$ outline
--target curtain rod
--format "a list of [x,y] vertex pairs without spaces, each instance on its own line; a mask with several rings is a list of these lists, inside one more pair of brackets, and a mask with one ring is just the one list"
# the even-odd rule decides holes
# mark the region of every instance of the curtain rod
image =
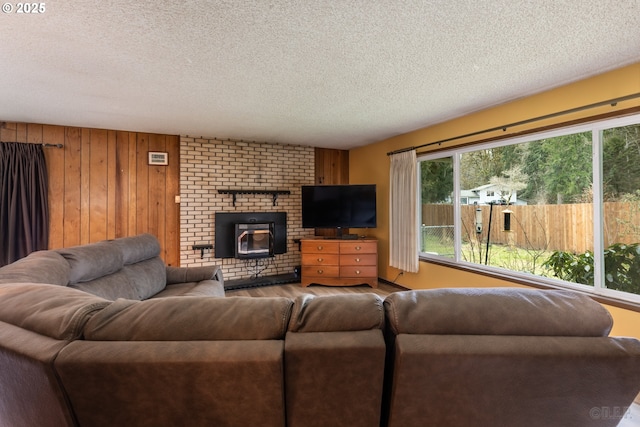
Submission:
[[[38,145],[40,145],[45,148],[50,147],[63,148],[64,146],[64,145],[59,143],[57,144],[42,143]],[[0,141],[0,143],[21,143],[16,141],[11,142],[7,141]]]
[[501,130],[506,132],[508,128],[527,124],[539,121],[590,109],[607,105],[616,106],[618,102],[626,101],[631,99],[640,98],[640,92],[629,95],[574,108],[528,119],[478,131],[441,140],[416,146],[409,147],[392,151],[387,153],[388,156],[435,145],[440,145],[444,143],[456,140],[496,131]]

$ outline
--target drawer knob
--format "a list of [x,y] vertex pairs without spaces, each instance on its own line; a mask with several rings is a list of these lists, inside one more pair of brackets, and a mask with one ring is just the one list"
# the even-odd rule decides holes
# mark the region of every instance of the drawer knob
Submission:
[[356,246],[355,249],[358,250],[358,251],[362,249],[361,246]]
[[356,262],[360,262],[361,261],[360,258],[356,258],[355,261]]
[[318,250],[322,250],[323,248],[323,246],[322,245],[318,245],[317,248]]
[[318,262],[322,262],[323,260],[323,258],[318,258],[317,260]]
[[317,270],[318,275],[319,274],[323,274],[323,270],[322,269],[318,269],[320,270]]
[[360,274],[362,273],[358,270],[356,270],[355,273],[359,275]]

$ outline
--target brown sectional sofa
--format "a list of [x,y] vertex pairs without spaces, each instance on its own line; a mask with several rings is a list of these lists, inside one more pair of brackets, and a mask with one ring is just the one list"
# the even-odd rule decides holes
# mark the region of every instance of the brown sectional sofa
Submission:
[[140,235],[55,250],[38,251],[1,269],[0,283],[28,282],[54,284],[78,289],[109,300],[124,298],[138,300],[171,296],[224,296],[224,290],[222,270],[217,266],[207,267],[185,268],[166,266],[160,257],[160,246],[158,240],[151,234]]
[[604,308],[586,296],[571,292],[512,289],[406,291],[395,293],[383,300],[375,294],[288,298],[226,298],[219,268],[160,268],[158,242],[149,234],[54,251],[40,251],[0,270],[0,426],[157,426],[161,425],[220,426],[509,426],[615,426],[620,419],[602,414],[630,405],[640,388],[640,341],[633,339],[607,337],[613,321]]
[[296,298],[285,339],[285,390],[287,421],[289,427],[318,427],[339,425],[362,427],[379,425],[386,348],[383,333],[385,319],[382,301],[376,294],[354,294],[319,297],[305,296]]
[[616,426],[640,390],[640,341],[632,338],[608,337],[613,321],[607,310],[587,296],[573,292],[502,288],[498,289],[444,289],[395,293],[386,298],[390,355],[390,394],[387,404],[389,427],[425,426],[424,420],[429,420],[429,425],[454,427],[473,426],[564,427]]

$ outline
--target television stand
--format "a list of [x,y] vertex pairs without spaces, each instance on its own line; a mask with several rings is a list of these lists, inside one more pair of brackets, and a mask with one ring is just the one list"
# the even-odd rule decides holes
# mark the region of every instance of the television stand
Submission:
[[369,238],[363,239],[358,238],[349,240],[337,239],[301,239],[301,286],[306,287],[313,283],[330,286],[345,286],[366,284],[374,288],[378,288],[377,249],[377,240]]

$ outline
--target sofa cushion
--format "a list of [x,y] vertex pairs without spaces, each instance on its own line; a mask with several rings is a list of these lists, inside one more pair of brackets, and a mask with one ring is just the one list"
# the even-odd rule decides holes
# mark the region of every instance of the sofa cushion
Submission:
[[198,282],[193,282],[179,283],[168,285],[161,291],[153,296],[152,298],[162,298],[176,296],[197,296],[220,297],[225,297],[225,292],[223,283],[215,280],[203,280]]
[[161,291],[166,287],[166,269],[163,259],[156,257],[128,265],[125,265],[122,270],[128,277],[129,282],[136,293],[137,297],[134,299],[142,300],[147,299]]
[[[438,335],[401,335],[397,336],[394,355],[393,382],[389,388],[389,427],[430,426],[464,427],[475,426],[537,427],[615,427],[640,389],[640,342],[634,339],[601,337]],[[612,414],[617,411],[617,417],[601,417],[600,414]]]
[[514,335],[537,336],[607,336],[613,324],[611,316],[606,309],[586,295],[571,291],[557,290],[542,290],[518,288],[462,288],[448,289],[419,290],[394,293],[386,297],[384,304],[391,331],[396,334],[448,334],[471,335]]
[[328,332],[351,331],[375,329],[381,329],[385,326],[383,302],[378,295],[371,293],[364,294],[336,295],[325,296],[303,295],[296,298],[288,329],[292,332]]
[[22,283],[18,284],[0,284],[0,321],[8,323],[55,339],[66,340],[73,340],[81,337],[84,326],[88,319],[97,311],[109,305],[108,301],[77,290],[50,284]]
[[131,299],[138,300],[138,293],[135,288],[131,285],[129,277],[122,269],[114,273],[86,282],[70,284],[69,287],[83,291],[108,300],[113,301],[119,298]]
[[185,296],[151,299],[145,301],[117,300],[93,317],[86,325],[85,336],[86,340],[107,341],[175,341],[206,340],[264,340],[283,339],[291,312],[292,300],[285,298],[258,298],[244,297],[222,298],[206,298]]
[[70,284],[69,287],[75,288],[109,300],[113,301],[119,298],[138,300],[148,299],[164,289],[165,285],[165,266],[163,261],[158,257],[132,264],[124,266],[119,271],[88,281]]
[[76,420],[75,426],[94,427],[132,426],[143,427],[185,426],[190,427],[282,427],[286,426],[284,402],[283,340],[243,340],[239,341],[168,341],[127,342],[75,341],[64,348],[55,362],[55,368],[66,392]]
[[22,283],[26,282],[37,283],[45,283],[66,286],[69,282],[70,266],[60,254],[54,251],[48,251],[47,250],[33,252],[26,257],[0,268],[0,283]]
[[205,280],[222,280],[222,272],[220,266],[208,266],[186,267],[180,267],[166,266],[166,284],[197,282]]
[[147,233],[139,235],[119,238],[108,242],[119,248],[122,254],[123,264],[126,265],[132,264],[159,256],[161,251],[160,245],[156,237]]
[[121,250],[116,246],[106,241],[55,250],[59,253],[66,259],[71,268],[69,282],[73,283],[86,282],[115,272],[121,269],[123,265],[123,258]]

